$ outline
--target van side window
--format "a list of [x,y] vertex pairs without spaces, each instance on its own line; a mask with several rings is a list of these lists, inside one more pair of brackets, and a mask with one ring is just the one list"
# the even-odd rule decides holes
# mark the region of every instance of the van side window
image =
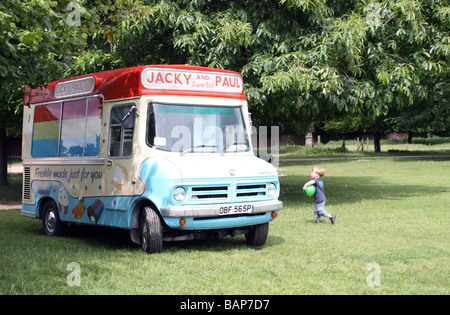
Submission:
[[98,156],[100,149],[100,142],[102,126],[103,99],[99,97],[89,98],[88,101],[86,128],[85,144],[84,151],[84,156]]
[[90,97],[80,99],[36,106],[33,127],[32,152],[32,157],[77,157],[98,156],[100,149],[101,126],[102,120],[102,109],[103,101],[102,97]]
[[124,106],[118,106],[113,108],[111,112],[110,127],[110,131],[109,154],[110,157],[130,157],[132,154],[133,137],[134,129],[135,115],[135,111],[133,105],[126,105]]
[[60,157],[68,157],[83,156],[83,150],[85,137],[86,121],[86,100],[84,99],[77,100],[68,102],[64,102],[62,117],[62,122],[60,142]]
[[41,157],[57,157],[58,155],[61,111],[61,103],[61,102],[44,105],[39,105],[35,107],[33,128],[32,149],[31,153],[32,157],[40,158]]
[[90,98],[88,99],[83,99],[66,102],[63,105],[61,134],[60,151],[60,157],[70,157],[93,156],[98,156],[100,146],[101,124],[101,117],[102,107],[100,98]]

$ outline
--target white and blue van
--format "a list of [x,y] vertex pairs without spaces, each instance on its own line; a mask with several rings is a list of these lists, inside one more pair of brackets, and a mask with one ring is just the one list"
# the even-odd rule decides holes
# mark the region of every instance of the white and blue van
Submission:
[[190,240],[244,234],[248,244],[258,246],[265,244],[268,234],[268,223],[276,218],[283,203],[278,200],[280,188],[276,167],[254,156],[251,140],[251,129],[242,76],[237,72],[184,65],[152,65],[113,70],[56,81],[35,89],[26,89],[23,122],[23,140],[22,155],[24,168],[22,216],[41,219],[44,232],[48,235],[62,235],[68,222],[108,226],[130,230],[131,239],[149,253],[157,253],[162,251],[164,241]]

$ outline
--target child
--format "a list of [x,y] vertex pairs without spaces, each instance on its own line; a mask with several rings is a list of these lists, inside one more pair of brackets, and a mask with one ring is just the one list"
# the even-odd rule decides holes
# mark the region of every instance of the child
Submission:
[[315,166],[314,166],[311,173],[312,180],[308,181],[303,187],[304,191],[309,185],[315,185],[316,189],[316,192],[314,196],[315,200],[315,209],[314,214],[316,218],[315,223],[321,222],[320,217],[323,216],[329,218],[333,225],[337,217],[335,215],[331,215],[326,211],[324,207],[326,202],[326,197],[324,193],[324,186],[323,182],[321,178],[325,175],[325,169]]

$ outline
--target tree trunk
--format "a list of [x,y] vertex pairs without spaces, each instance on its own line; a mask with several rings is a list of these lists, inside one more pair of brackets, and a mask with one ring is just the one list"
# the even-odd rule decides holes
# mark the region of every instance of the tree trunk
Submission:
[[7,184],[7,157],[6,130],[4,127],[0,127],[0,186],[8,185]]
[[407,142],[408,144],[412,144],[412,132],[408,132],[408,137]]
[[381,151],[381,144],[380,146],[381,134],[377,132],[374,135],[374,150],[376,153],[380,153]]

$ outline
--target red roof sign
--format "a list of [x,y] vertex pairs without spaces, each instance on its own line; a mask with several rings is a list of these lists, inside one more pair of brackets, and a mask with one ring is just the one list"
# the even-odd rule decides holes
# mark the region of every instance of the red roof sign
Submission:
[[244,99],[243,90],[243,78],[239,73],[225,70],[185,65],[148,65],[107,71],[66,79],[49,83],[46,87],[42,86],[35,89],[25,88],[25,104],[34,104],[55,101],[79,96],[98,95],[103,95],[106,100],[135,97],[145,95],[176,95],[199,96],[222,97]]
[[227,93],[242,94],[243,90],[243,82],[242,78],[239,74],[205,71],[183,70],[152,68],[147,68],[142,71],[141,81],[144,87],[148,89],[165,89],[174,90],[195,91],[216,92]]

